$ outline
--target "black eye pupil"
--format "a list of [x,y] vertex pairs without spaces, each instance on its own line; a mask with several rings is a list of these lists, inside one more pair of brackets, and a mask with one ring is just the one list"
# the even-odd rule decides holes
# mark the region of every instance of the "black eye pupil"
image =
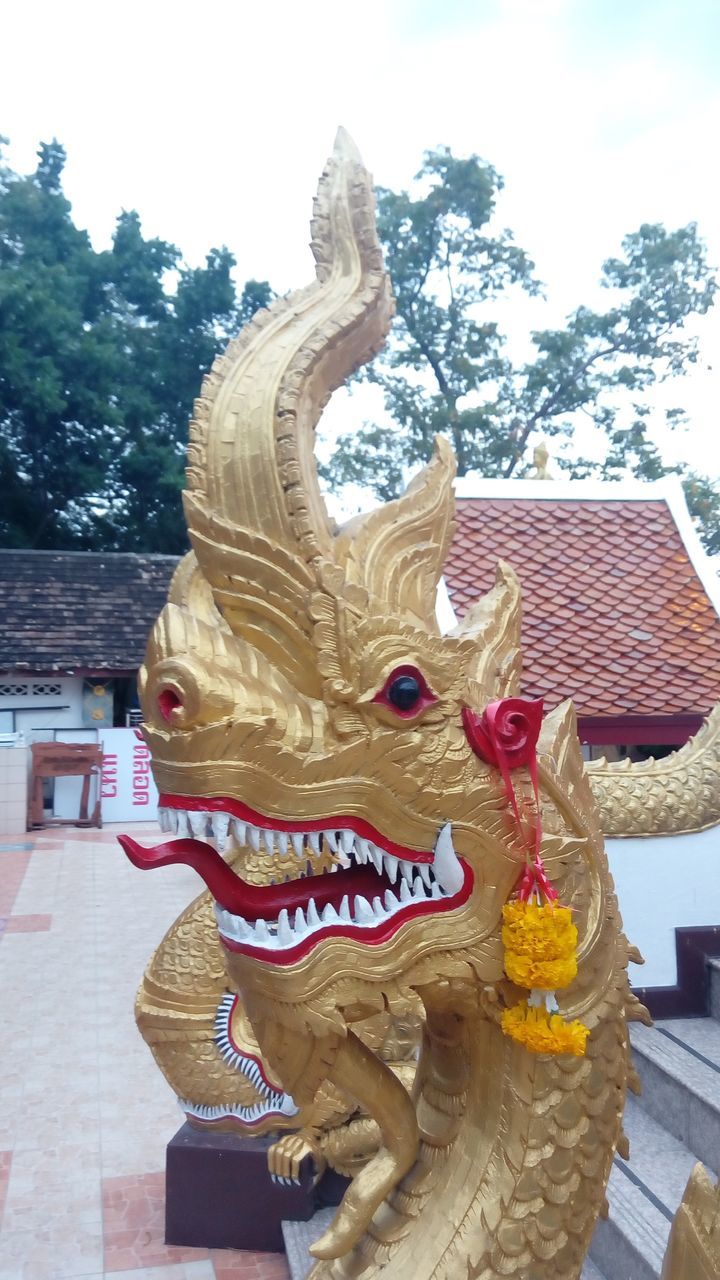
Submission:
[[417,702],[421,695],[421,687],[419,681],[412,675],[402,675],[394,679],[388,688],[387,695],[388,699],[398,710],[405,711],[410,710]]

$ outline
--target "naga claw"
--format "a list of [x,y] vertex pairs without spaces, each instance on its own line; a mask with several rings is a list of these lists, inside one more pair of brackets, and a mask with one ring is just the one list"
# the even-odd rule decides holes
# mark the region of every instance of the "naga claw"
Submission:
[[413,1102],[400,1081],[358,1037],[350,1031],[335,1059],[332,1072],[332,1082],[356,1098],[367,1110],[380,1127],[383,1145],[377,1155],[355,1176],[329,1228],[309,1249],[316,1258],[327,1260],[339,1257],[356,1245],[367,1228],[375,1211],[414,1164],[419,1148],[419,1131]]

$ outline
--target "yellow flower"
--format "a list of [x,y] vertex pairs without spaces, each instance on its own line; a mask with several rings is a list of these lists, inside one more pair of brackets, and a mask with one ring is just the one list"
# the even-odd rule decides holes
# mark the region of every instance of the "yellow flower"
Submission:
[[544,1007],[528,1007],[527,1001],[503,1011],[501,1023],[503,1032],[531,1052],[542,1054],[584,1056],[589,1030],[579,1021],[566,1022],[559,1014],[549,1014]]
[[574,951],[569,957],[552,960],[543,960],[513,951],[505,951],[505,971],[509,979],[518,985],[526,988],[553,991],[566,987],[573,981],[577,973],[577,960]]
[[[535,962],[569,960],[575,953],[578,937],[570,909],[550,903],[542,904],[516,900],[504,904],[502,938],[506,950],[531,959]],[[538,986],[552,986],[552,983],[532,983]]]

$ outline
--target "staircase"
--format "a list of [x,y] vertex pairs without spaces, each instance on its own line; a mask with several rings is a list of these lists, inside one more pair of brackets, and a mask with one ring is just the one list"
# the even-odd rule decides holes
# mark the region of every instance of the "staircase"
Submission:
[[599,1222],[591,1245],[589,1263],[596,1268],[583,1273],[583,1280],[658,1280],[672,1221],[695,1163],[700,1159],[714,1174],[720,1170],[720,961],[709,960],[710,1016],[684,1019],[658,1020],[651,1029],[637,1024],[630,1029],[635,1062],[642,1084],[641,1097],[628,1096],[624,1126],[631,1143],[629,1161],[616,1157],[608,1186],[609,1219]]
[[[710,977],[710,1017],[658,1021],[650,1028],[635,1024],[631,1030],[634,1061],[643,1086],[640,1098],[628,1095],[624,1125],[630,1144],[630,1159],[615,1158],[608,1186],[609,1218],[598,1223],[581,1280],[659,1280],[672,1221],[693,1167],[699,1159],[715,1174],[720,1170],[720,960],[708,962]],[[335,1210],[323,1209],[308,1222],[282,1224],[292,1280],[304,1280],[312,1261],[306,1248],[327,1226]]]

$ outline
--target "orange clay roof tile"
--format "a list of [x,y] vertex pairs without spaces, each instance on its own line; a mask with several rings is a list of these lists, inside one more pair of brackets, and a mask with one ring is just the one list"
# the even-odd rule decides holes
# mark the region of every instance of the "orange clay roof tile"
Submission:
[[457,529],[444,570],[449,593],[458,616],[493,584],[497,559],[506,559],[519,575],[523,589],[523,692],[530,697],[543,696],[550,707],[571,696],[581,716],[706,714],[720,697],[720,620],[695,571],[668,506],[663,500],[619,501],[602,499],[458,498]]

